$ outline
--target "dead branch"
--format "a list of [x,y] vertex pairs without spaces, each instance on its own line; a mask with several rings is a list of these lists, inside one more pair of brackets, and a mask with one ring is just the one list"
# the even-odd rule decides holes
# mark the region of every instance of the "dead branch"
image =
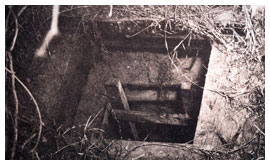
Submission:
[[14,159],[17,143],[18,137],[18,122],[19,104],[18,97],[17,95],[15,81],[15,72],[13,66],[13,59],[11,53],[13,51],[17,38],[19,30],[18,25],[18,21],[16,16],[10,7],[11,14],[13,15],[15,22],[15,32],[12,43],[9,49],[9,51],[7,51],[7,54],[9,58],[9,62],[10,72],[13,74],[11,75],[12,81],[12,89],[15,102],[14,122],[14,140],[11,152],[11,159]]
[[30,137],[23,143],[21,147],[23,151],[24,149],[24,148],[36,135],[36,133],[35,133]]
[[179,42],[177,46],[174,46],[176,47],[172,50],[175,51],[180,47],[178,46],[182,46],[180,45],[189,37],[192,32],[191,30],[185,37],[184,39]]
[[40,159],[40,158],[37,152],[35,151],[34,150],[34,154],[39,161]]
[[265,134],[255,123],[254,126],[259,132],[265,136]]
[[67,145],[63,147],[56,151],[53,155],[55,155],[62,151],[63,150],[69,147],[74,146],[75,146],[81,143],[80,140],[79,142],[75,142]]
[[161,19],[161,20],[153,22],[148,26],[144,28],[138,32],[134,34],[130,35],[126,35],[127,38],[131,38],[138,35],[151,27],[152,27],[159,24],[159,23],[163,21],[163,19]]
[[18,17],[22,16],[21,15],[25,10],[28,6],[27,4],[26,6],[22,7],[22,8],[18,13]]
[[10,54],[13,50],[16,43],[17,37],[18,37],[19,27],[18,28],[19,23],[18,25],[18,20],[15,14],[12,10],[13,9],[9,9],[11,10],[11,14],[13,15],[15,22],[15,32],[12,43],[9,49]]
[[42,129],[42,127],[44,124],[42,120],[40,109],[36,100],[30,91],[26,86],[15,74],[15,73],[6,68],[5,67],[6,71],[7,71],[13,75],[16,80],[20,83],[27,92],[32,100],[33,100],[34,105],[35,103],[37,113],[39,118],[39,131],[37,141],[34,147],[32,147],[34,148],[30,150],[30,152],[34,152],[36,148],[39,143],[41,135]]
[[12,149],[11,154],[11,159],[14,159],[18,137],[18,119],[19,107],[19,103],[17,93],[16,91],[14,71],[13,64],[13,60],[11,55],[8,51],[7,55],[8,53],[10,63],[10,67],[11,71],[9,71],[13,74],[11,75],[12,81],[12,89],[15,102],[15,106],[14,119],[14,137]]
[[164,34],[165,47],[166,47],[167,53],[169,56],[169,50],[167,40],[167,33],[166,33],[169,20],[168,20],[165,25]]

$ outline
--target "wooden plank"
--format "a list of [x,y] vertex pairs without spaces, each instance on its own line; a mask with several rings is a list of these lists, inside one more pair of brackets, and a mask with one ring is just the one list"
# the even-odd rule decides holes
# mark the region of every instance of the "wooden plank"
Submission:
[[172,113],[162,113],[137,111],[130,111],[114,110],[114,112],[118,119],[121,120],[137,122],[144,123],[152,123],[161,124],[176,125],[187,126],[191,119],[182,114]]
[[137,90],[132,90],[126,89],[128,90],[125,90],[126,95],[128,100],[131,101],[154,101],[158,100],[158,91],[154,90],[141,90],[143,91]]
[[[228,104],[228,100],[223,96],[213,91],[223,89],[233,89],[231,88],[239,89],[243,88],[241,82],[245,82],[249,81],[249,77],[247,73],[244,77],[243,75],[247,72],[246,67],[240,69],[235,67],[233,72],[227,69],[235,65],[238,61],[225,54],[219,50],[218,45],[213,45],[208,67],[204,89],[212,89],[212,91],[208,90],[204,90],[202,100],[196,131],[194,139],[194,145],[199,146],[204,149],[211,150],[221,146],[226,146],[220,138],[227,139],[233,139],[238,133],[240,127],[241,129],[241,133],[237,140],[229,143],[232,143],[236,145],[244,144],[250,140],[254,138],[255,131],[253,134],[252,129],[248,130],[242,130],[247,123],[249,115],[247,109],[236,106],[232,106]],[[247,104],[245,96],[243,96],[243,100],[239,100],[238,105]],[[245,132],[250,132],[244,135]],[[235,82],[233,84],[230,82]],[[219,66],[218,68],[215,66]]]
[[[180,84],[176,85],[166,85],[162,86],[162,91],[160,86],[156,84],[126,84],[122,86],[125,90],[125,94],[127,98],[128,101],[160,101],[164,102],[169,101],[177,101],[178,97],[179,90],[181,85]],[[111,97],[111,101],[113,105],[113,106],[118,103],[118,105],[121,99],[118,93],[116,82],[112,80],[111,82],[105,84],[105,89],[106,87],[107,92]]]
[[[121,81],[121,83],[123,87],[124,88],[135,89],[133,90],[137,89],[144,90],[151,89],[155,89],[155,90],[160,88],[160,85],[156,83],[152,83],[138,82],[132,82],[132,84],[129,82],[127,82]],[[162,86],[163,89],[174,90],[180,89],[179,88],[181,84],[182,83],[173,83],[175,84],[168,83],[164,83]],[[111,78],[105,82],[105,86],[116,86],[116,85],[118,81],[116,80],[119,80],[115,78]]]
[[[125,111],[130,111],[130,109],[125,93],[121,84],[120,80],[118,80],[117,87],[118,88],[122,103]],[[133,137],[136,141],[137,140],[139,139],[137,130],[135,124],[133,122],[129,122],[129,123]]]
[[175,90],[167,90],[165,89],[161,91],[160,89],[154,90],[132,90],[126,89],[125,92],[128,100],[131,101],[172,101],[177,100],[177,91]]

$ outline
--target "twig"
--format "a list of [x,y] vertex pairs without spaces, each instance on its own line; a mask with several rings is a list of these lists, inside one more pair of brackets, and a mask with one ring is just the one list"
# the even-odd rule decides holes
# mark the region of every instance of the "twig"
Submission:
[[40,123],[39,127],[39,131],[37,141],[35,145],[31,151],[29,152],[33,152],[36,148],[39,143],[41,135],[42,129],[42,127],[44,124],[42,120],[41,113],[40,114],[40,109],[36,100],[30,91],[25,85],[15,74],[15,73],[6,68],[5,69],[5,70],[12,74],[16,80],[20,83],[27,92],[33,101],[34,105],[35,103],[37,113],[39,118]]
[[260,157],[255,160],[265,160],[265,157]]
[[145,153],[142,154],[134,158],[131,159],[133,160],[137,160],[142,157],[145,156]]
[[136,33],[131,35],[126,35],[127,38],[131,38],[141,33],[149,28],[153,26],[153,24],[151,24],[148,26]]
[[54,153],[54,155],[55,155],[61,151],[71,146],[74,146],[82,142],[80,142],[79,140],[79,142],[75,142],[67,145],[61,148]]
[[60,129],[64,126],[61,124],[57,129],[56,131],[58,132],[60,130],[62,130]]
[[35,133],[30,137],[23,143],[21,148],[22,148],[23,151],[24,149],[24,148],[30,141],[31,140],[36,136],[36,133]]
[[37,159],[40,160],[40,158],[37,152],[35,151],[34,153]]
[[167,40],[167,32],[166,34],[168,22],[170,20],[168,20],[165,25],[164,34],[165,45],[167,52],[168,56],[169,54],[169,50]]
[[105,148],[100,151],[103,152],[108,149],[111,145],[115,143],[115,141],[113,141],[109,143]]
[[92,128],[88,130],[93,131],[98,131],[104,133],[106,132],[102,129],[96,128]]
[[132,35],[126,35],[127,38],[131,38],[141,33],[151,27],[155,25],[154,23],[158,24],[159,23],[164,20],[162,18],[162,20],[154,22],[153,22],[148,26],[136,33]]
[[[173,65],[176,69],[178,73],[179,70],[175,63],[174,64],[174,59],[178,57],[177,56],[178,52],[176,51],[179,47],[180,46],[181,46],[184,41],[189,37],[192,32],[191,30],[185,37],[185,38],[181,40],[178,44],[178,45],[175,46],[173,50],[169,53],[166,37],[166,31],[165,34],[165,48],[166,46],[168,56],[170,61],[171,61],[171,65]],[[167,28],[167,24],[166,23],[165,28]],[[172,54],[172,58],[171,56]]]
[[15,106],[14,121],[14,140],[11,152],[11,159],[13,159],[15,154],[16,148],[18,137],[18,119],[19,107],[19,103],[17,93],[16,91],[14,71],[13,64],[12,56],[11,56],[10,52],[6,53],[8,54],[10,62],[10,67],[12,75],[11,74],[12,82],[12,89],[15,102]]
[[7,31],[8,27],[9,19],[11,12],[11,7],[10,9],[6,19],[5,26],[5,34]]
[[184,39],[180,41],[178,45],[174,47],[176,48],[173,49],[173,51],[176,51],[181,44],[187,39],[192,32],[191,30],[185,37]]
[[17,38],[19,29],[18,26],[18,21],[16,16],[10,7],[11,14],[13,15],[13,16],[15,20],[15,28],[16,26],[15,32],[12,43],[7,54],[9,58],[10,65],[10,71],[12,74],[11,79],[12,77],[12,89],[14,97],[15,103],[14,123],[14,140],[11,152],[11,159],[14,159],[16,148],[18,137],[18,122],[19,104],[18,97],[17,95],[15,81],[15,74],[13,66],[13,61],[11,53],[13,51]]
[[18,13],[18,17],[22,16],[21,15],[28,6],[29,5],[24,6]]
[[259,132],[265,136],[265,134],[255,123],[254,126]]
[[76,127],[70,127],[72,128],[67,128],[62,134],[61,136],[65,137],[63,136],[68,133],[70,131]]
[[103,110],[103,109],[99,111],[90,122],[87,127],[91,126],[94,121],[97,117]]
[[[5,32],[7,32],[8,26],[9,21],[8,21],[12,10],[12,6],[9,6],[10,9],[6,19],[6,20],[5,24],[6,22],[5,28]],[[21,15],[28,6],[27,4],[26,6],[22,7],[22,9],[18,12],[17,17],[20,17]],[[14,22],[15,21],[11,20],[10,26],[12,26]]]
[[84,130],[84,134],[85,136],[88,126],[89,122],[92,117],[92,115],[90,115],[85,125]]
[[11,10],[11,14],[12,14],[15,20],[15,29],[16,27],[14,37],[10,48],[9,49],[10,54],[13,50],[16,43],[17,38],[19,30],[18,24],[18,20],[14,12],[10,9]]
[[[102,151],[102,149],[100,149],[97,145],[99,141],[96,141],[96,142],[92,143],[90,141],[91,145],[88,147],[88,150],[90,150],[93,149],[94,147],[97,148],[98,150]],[[95,146],[93,147],[93,146]],[[92,147],[93,147],[93,148]]]

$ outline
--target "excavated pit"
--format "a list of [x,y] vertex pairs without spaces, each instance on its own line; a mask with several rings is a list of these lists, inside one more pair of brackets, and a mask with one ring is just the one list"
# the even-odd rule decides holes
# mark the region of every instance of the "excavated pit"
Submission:
[[[40,100],[46,107],[46,115],[52,120],[67,127],[85,124],[90,115],[96,114],[103,109],[108,110],[98,117],[93,127],[102,127],[106,139],[120,139],[144,141],[168,142],[181,143],[192,142],[195,133],[208,63],[211,50],[211,44],[207,39],[184,30],[177,31],[172,35],[168,34],[164,37],[164,27],[157,28],[148,26],[153,22],[149,20],[114,20],[103,20],[89,23],[86,27],[82,27],[79,31],[88,28],[89,34],[78,37],[76,24],[81,24],[75,19],[70,27],[64,26],[66,21],[70,22],[70,18],[60,17],[60,30],[63,35],[53,41],[54,45],[49,47],[54,64],[47,60],[44,69],[44,75],[39,73],[36,80],[31,81],[43,82],[37,87],[43,90],[37,92]],[[126,111],[120,98],[119,91],[116,87],[117,80],[121,82],[131,111]],[[130,127],[130,122],[135,124],[138,137],[135,139]],[[36,59],[31,67],[33,71],[41,66]],[[58,77],[54,79],[37,79],[48,77]],[[62,71],[59,76],[58,70]],[[64,52],[63,56],[58,54]],[[164,26],[163,22],[159,23]]]
[[[18,81],[14,89],[11,83],[13,72],[8,72],[12,65],[10,57],[6,56],[6,155],[11,155],[14,135],[14,117],[15,103],[12,90],[16,89],[19,102],[18,127],[19,132],[15,159],[33,159],[32,149],[35,143],[39,145],[34,154],[41,159],[74,159],[97,159],[93,146],[98,148],[98,153],[105,151],[109,159],[216,159],[217,154],[222,159],[264,159],[264,92],[264,20],[264,10],[259,12],[249,20],[249,15],[243,6],[206,6],[206,14],[200,17],[202,6],[131,6],[113,6],[113,17],[108,17],[109,6],[85,6],[76,8],[68,6],[61,6],[62,10],[59,17],[59,35],[52,40],[48,46],[45,57],[35,57],[35,52],[39,47],[49,29],[51,17],[50,6],[7,6],[6,15],[12,8],[15,18],[7,16],[6,48],[8,48],[14,35],[16,13],[20,27],[14,50],[12,51],[14,70],[18,78],[24,83],[38,103],[39,109],[33,104],[33,100]],[[255,46],[249,41],[249,32],[257,31],[255,38]],[[255,54],[246,51],[250,43],[255,47]],[[249,23],[254,24],[254,30],[246,28]],[[36,133],[42,128],[39,142]],[[128,13],[126,9],[135,9],[136,13]],[[74,150],[75,155],[69,155],[69,149]],[[227,48],[233,48],[233,52],[223,51]],[[171,14],[167,13],[166,7],[170,8]],[[164,14],[158,9],[166,9]],[[40,109],[41,117],[36,114]],[[145,13],[141,14],[142,9]]]
[[[117,139],[143,141],[158,142],[188,143],[192,144],[196,128],[203,90],[211,48],[210,43],[204,38],[197,36],[191,36],[186,39],[185,38],[189,33],[182,31],[175,35],[168,36],[165,42],[163,38],[155,34],[159,32],[149,29],[141,34],[134,36],[127,34],[136,33],[129,29],[135,29],[131,22],[121,22],[122,26],[117,23],[110,22],[98,24],[101,30],[101,35],[104,41],[104,45],[111,54],[111,58],[115,58],[121,61],[121,66],[109,64],[115,75],[106,81],[105,86],[110,104],[108,115],[103,118],[103,125],[105,129],[105,137],[109,139]],[[121,83],[129,105],[130,111],[125,110],[117,84],[117,80]],[[134,133],[131,128],[130,123],[134,123],[138,136],[136,139]],[[173,53],[174,50],[175,56],[168,55]],[[177,49],[175,48],[184,40]],[[168,47],[164,46],[166,41]]]

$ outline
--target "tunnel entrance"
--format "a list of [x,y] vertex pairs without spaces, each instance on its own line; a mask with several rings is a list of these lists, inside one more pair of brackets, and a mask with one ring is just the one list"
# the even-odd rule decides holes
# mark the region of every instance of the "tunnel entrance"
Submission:
[[[116,139],[157,142],[187,143],[192,144],[195,133],[200,106],[208,63],[211,50],[211,46],[208,40],[199,36],[191,35],[185,30],[173,35],[167,35],[164,42],[164,35],[160,36],[158,30],[151,28],[137,35],[133,36],[128,34],[137,34],[132,29],[142,22],[137,22],[123,21],[122,23],[109,21],[109,23],[100,22],[99,24],[104,45],[111,54],[110,59],[116,58],[122,62],[120,68],[114,70],[116,75],[111,78],[105,83],[105,87],[109,100],[103,119],[102,126],[105,132],[105,137],[109,139]],[[142,26],[148,26],[146,20]],[[112,64],[111,67],[119,67]]]

